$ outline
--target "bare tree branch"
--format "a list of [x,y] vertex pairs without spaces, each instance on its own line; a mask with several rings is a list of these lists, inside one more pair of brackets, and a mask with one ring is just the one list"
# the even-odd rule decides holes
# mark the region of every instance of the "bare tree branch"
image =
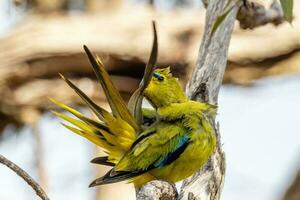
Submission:
[[[207,102],[213,104],[217,104],[219,91],[221,86],[226,66],[227,65],[228,51],[229,44],[235,21],[238,10],[241,4],[236,4],[235,6],[218,29],[212,38],[210,35],[215,19],[224,12],[224,7],[228,4],[228,0],[210,0],[207,9],[205,30],[196,65],[187,89],[187,94],[191,99],[203,102]],[[216,200],[220,199],[221,191],[223,187],[225,172],[225,156],[223,151],[222,151],[219,131],[217,124],[215,124],[215,128],[218,140],[218,145],[215,152],[207,163],[195,174],[191,177],[185,180],[183,183],[180,194],[180,199],[191,199],[212,200]]]
[[27,182],[41,199],[44,200],[49,200],[49,198],[47,195],[37,182],[31,177],[30,177],[28,173],[27,173],[17,165],[3,156],[1,154],[0,156],[0,163],[1,163],[6,166],[12,170],[19,176]]
[[204,102],[208,102],[212,104],[217,104],[218,100],[219,89],[221,85],[227,62],[228,50],[229,44],[231,37],[232,32],[238,9],[241,4],[236,4],[235,6],[222,23],[212,38],[211,33],[214,23],[218,16],[220,16],[223,14],[225,6],[228,4],[228,0],[211,0],[208,5],[206,17],[206,23],[201,45],[198,56],[196,66],[193,71],[191,80],[188,85],[186,92],[190,99],[199,101]]
[[243,29],[253,29],[259,26],[266,25],[264,24],[271,23],[275,25],[281,24],[284,20],[284,17],[283,12],[281,6],[277,0],[274,0],[272,4],[269,9],[266,9],[265,6],[255,2],[246,1],[246,8],[245,6],[241,6],[237,16],[237,21],[238,19],[240,23],[240,27]]
[[[240,23],[240,27],[243,29],[253,29],[260,26],[270,23],[275,24],[273,25],[278,25],[284,22],[284,17],[282,9],[280,4],[278,0],[274,0],[272,4],[269,9],[267,9],[264,4],[263,6],[260,2],[257,2],[253,0],[243,0],[243,5],[241,6],[237,16],[237,19]],[[202,0],[202,2],[205,8],[207,8],[209,1],[210,0]]]

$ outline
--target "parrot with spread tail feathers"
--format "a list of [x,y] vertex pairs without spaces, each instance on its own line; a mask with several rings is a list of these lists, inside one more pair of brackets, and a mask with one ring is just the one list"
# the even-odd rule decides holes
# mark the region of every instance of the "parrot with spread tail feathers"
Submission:
[[[84,49],[106,96],[111,109],[110,113],[96,104],[68,79],[61,75],[66,82],[82,99],[99,119],[93,119],[85,116],[73,108],[53,99],[49,99],[75,117],[52,111],[53,113],[71,124],[61,123],[69,130],[89,140],[104,150],[107,156],[95,158],[90,162],[113,167],[104,176],[97,179],[89,185],[93,186],[113,183],[126,180],[134,183],[137,188],[152,180],[159,179],[174,182],[182,180],[190,176],[206,163],[216,146],[216,139],[213,125],[210,121],[216,116],[217,106],[189,100],[185,94],[177,78],[173,76],[169,68],[155,69],[158,45],[155,26],[153,22],[154,38],[150,58],[146,66],[143,78],[139,86],[130,99],[127,106],[126,104],[113,84],[100,59],[94,56],[85,45]],[[142,108],[143,97],[149,101],[153,109]]]

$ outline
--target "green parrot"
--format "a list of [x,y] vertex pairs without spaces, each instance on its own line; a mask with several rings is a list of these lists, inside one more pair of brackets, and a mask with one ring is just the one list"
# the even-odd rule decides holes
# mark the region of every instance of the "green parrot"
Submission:
[[[176,182],[184,179],[190,176],[198,170],[208,159],[214,150],[216,143],[216,139],[213,127],[209,119],[216,115],[216,106],[211,105],[188,100],[183,91],[178,81],[170,72],[169,68],[155,70],[151,81],[146,89],[144,94],[147,99],[156,110],[156,122],[149,126],[139,135],[130,148],[121,159],[106,175],[94,181],[90,186],[112,183],[137,177],[143,174],[148,173],[152,175],[154,179],[161,179],[172,182]],[[142,186],[145,182],[140,183]],[[133,182],[137,181],[133,178]]]
[[[76,119],[64,114],[56,112],[52,112],[73,125],[62,124],[68,129],[86,138],[100,147],[107,153],[107,156],[95,158],[90,162],[114,167],[102,177],[97,179],[89,185],[93,186],[107,184],[126,180],[134,183],[137,188],[152,180],[157,179],[161,179],[172,182],[176,182],[184,179],[190,176],[194,173],[204,164],[205,164],[215,149],[216,143],[214,128],[210,121],[216,116],[217,107],[206,103],[202,103],[189,100],[185,95],[177,78],[173,77],[169,68],[155,69],[155,64],[157,56],[157,37],[154,25],[154,38],[153,45],[149,61],[145,69],[144,76],[139,87],[132,96],[127,106],[112,83],[99,58],[95,58],[85,45],[84,48],[108,100],[112,113],[108,112],[96,104],[90,99],[68,79],[61,75],[66,82],[83,100],[88,105],[98,118],[98,120],[89,118],[72,108],[54,99],[49,99],[76,117]],[[142,108],[142,101],[144,97],[152,104],[153,109]]]

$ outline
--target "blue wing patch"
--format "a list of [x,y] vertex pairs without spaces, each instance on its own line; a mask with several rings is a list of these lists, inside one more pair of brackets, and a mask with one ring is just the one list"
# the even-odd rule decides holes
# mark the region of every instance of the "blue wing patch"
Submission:
[[177,159],[184,151],[188,145],[189,144],[189,140],[188,136],[184,135],[179,138],[179,141],[175,150],[174,151],[169,153],[164,159],[160,159],[152,165],[157,168],[165,166],[171,163]]

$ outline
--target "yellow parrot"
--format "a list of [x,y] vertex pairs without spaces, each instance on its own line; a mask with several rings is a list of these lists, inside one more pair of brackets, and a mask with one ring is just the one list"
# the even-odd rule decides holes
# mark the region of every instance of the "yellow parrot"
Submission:
[[[96,104],[69,80],[61,75],[67,83],[83,100],[91,109],[100,120],[96,120],[86,117],[74,109],[58,101],[50,99],[56,104],[76,117],[76,119],[58,112],[52,112],[73,125],[62,124],[67,128],[91,141],[100,147],[106,152],[108,156],[93,159],[91,162],[114,167],[102,177],[97,179],[89,185],[92,186],[113,183],[125,180],[134,183],[136,187],[140,187],[149,181],[156,179],[161,179],[172,182],[176,182],[184,179],[190,176],[198,170],[209,158],[213,152],[216,145],[216,139],[213,125],[210,123],[210,119],[215,118],[217,107],[209,104],[192,101],[187,98],[184,93],[177,78],[173,77],[169,68],[155,69],[154,65],[157,57],[157,38],[154,26],[154,40],[151,55],[145,70],[143,78],[139,87],[129,101],[128,106],[124,102],[119,93],[112,83],[99,58],[95,58],[85,45],[84,48],[92,65],[98,79],[102,86],[112,111],[112,113],[105,110]],[[154,109],[142,109],[142,101],[144,97],[148,100]]]

